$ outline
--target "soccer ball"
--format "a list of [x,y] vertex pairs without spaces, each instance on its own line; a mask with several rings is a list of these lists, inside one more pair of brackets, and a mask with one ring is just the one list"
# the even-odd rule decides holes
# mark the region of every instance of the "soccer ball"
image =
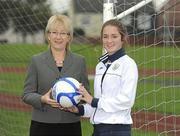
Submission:
[[52,90],[52,95],[53,99],[57,101],[62,107],[73,107],[71,106],[76,105],[80,102],[79,98],[81,95],[77,92],[79,88],[80,84],[77,80],[71,77],[64,77],[66,78],[61,78],[53,85]]

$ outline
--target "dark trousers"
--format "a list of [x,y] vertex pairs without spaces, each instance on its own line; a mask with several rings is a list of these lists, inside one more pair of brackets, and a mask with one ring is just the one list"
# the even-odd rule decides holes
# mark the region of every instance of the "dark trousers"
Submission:
[[31,121],[30,132],[30,136],[82,136],[81,131],[81,126],[80,122],[72,123],[44,123],[33,121]]
[[131,125],[127,124],[96,124],[95,123],[94,128],[93,136],[131,136]]

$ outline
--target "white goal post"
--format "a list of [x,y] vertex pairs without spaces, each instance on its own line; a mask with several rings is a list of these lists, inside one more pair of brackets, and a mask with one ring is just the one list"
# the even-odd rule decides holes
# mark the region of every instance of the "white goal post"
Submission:
[[103,22],[105,22],[110,19],[115,18],[120,19],[128,15],[142,7],[150,3],[151,2],[152,2],[155,10],[157,12],[169,1],[167,0],[143,0],[134,6],[123,12],[116,16],[114,16],[114,4],[118,1],[114,0],[104,0],[103,9]]

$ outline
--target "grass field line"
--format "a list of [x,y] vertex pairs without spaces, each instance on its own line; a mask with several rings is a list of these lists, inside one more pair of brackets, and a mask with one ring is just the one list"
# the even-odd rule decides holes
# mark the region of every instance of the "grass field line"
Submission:
[[[139,71],[139,75],[142,76],[165,76],[169,77],[167,76],[179,77],[180,75],[180,69],[170,70],[154,69],[146,68],[148,69],[144,68],[141,68],[137,71]],[[0,67],[0,73],[23,73],[21,74],[26,73],[27,69],[26,67]],[[94,75],[95,73],[94,69],[88,69],[88,74],[90,75]]]
[[[154,131],[160,133],[169,133],[175,136],[176,136],[180,135],[180,115],[165,115],[160,113],[154,112],[149,112],[139,111],[135,112],[136,111],[132,112],[133,122],[133,128],[148,131]],[[10,110],[24,112],[31,112],[32,108],[28,105],[22,102],[21,97],[19,96],[12,95],[0,93],[0,108]]]
[[[169,133],[175,136],[176,136],[180,135],[180,116],[176,115],[166,115],[159,113],[154,112],[134,111],[133,113],[132,111],[133,123],[133,128],[138,129],[149,131],[154,131],[160,133]],[[21,97],[19,96],[12,95],[0,93],[0,109],[6,109],[15,111],[26,112],[31,112],[32,109],[31,106],[25,104],[21,101]],[[180,77],[180,70],[171,70],[151,69],[139,69],[139,74],[142,78],[141,79],[144,83],[144,80],[147,82],[155,82],[148,79],[146,79],[147,76],[158,77],[160,76],[165,77]],[[28,68],[24,67],[0,67],[0,74],[12,73],[19,74],[25,74]],[[161,81],[162,80],[157,79],[156,83],[162,84],[162,81],[164,84],[171,85],[169,84],[177,85],[180,83],[179,80],[173,80],[173,82],[170,82],[169,79]],[[94,79],[94,73],[95,73],[93,69],[88,69],[88,78],[90,79]]]

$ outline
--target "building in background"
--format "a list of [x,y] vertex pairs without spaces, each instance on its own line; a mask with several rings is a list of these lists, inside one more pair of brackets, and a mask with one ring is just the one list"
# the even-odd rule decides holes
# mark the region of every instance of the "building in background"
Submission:
[[[178,3],[176,6],[177,0],[171,0],[165,5],[164,10],[163,10],[157,13],[156,13],[154,8],[152,2],[144,6],[138,10],[123,18],[121,20],[127,27],[128,32],[130,36],[130,41],[134,43],[142,44],[146,41],[146,44],[150,44],[155,41],[154,40],[154,36],[156,41],[158,41],[165,37],[168,41],[168,35],[171,35],[171,32],[176,32],[177,34],[180,32],[179,28],[180,26],[178,22],[180,21],[180,6]],[[71,0],[70,5],[70,7],[68,11],[68,14],[71,18],[73,20],[74,28],[82,29],[87,37],[97,37],[100,35],[100,31],[103,21],[103,0]],[[116,16],[117,15],[130,8],[143,0],[122,0],[124,1],[117,0],[115,11]],[[171,18],[175,19],[171,21],[170,17]],[[174,21],[174,24],[170,23]],[[161,29],[156,29],[159,28]]]
[[[95,0],[71,0],[71,8],[69,8],[68,15],[72,18],[74,25],[75,28],[80,28],[84,30],[87,37],[90,37],[99,36],[101,27],[103,22],[103,0],[99,0],[93,1]],[[133,33],[138,33],[141,31],[147,30],[147,31],[153,28],[154,28],[154,16],[152,16],[155,12],[151,3],[143,7],[139,10],[125,17],[121,20],[128,28],[128,30],[129,34]],[[127,0],[125,1],[117,1],[116,5],[116,14],[118,14],[126,10],[140,2],[142,0],[135,0],[137,1],[131,0]]]
[[103,7],[102,2],[98,0],[71,0],[70,5],[70,7],[68,11],[68,14],[73,21],[73,25],[75,29],[80,29],[84,31],[86,36],[89,37],[95,37],[99,36],[100,32],[100,29],[102,25],[102,21],[103,17],[102,15]]
[[[168,4],[164,7],[168,10],[162,10],[162,12],[156,13],[153,7],[152,3],[150,3],[142,7],[142,8],[123,18],[121,20],[127,27],[128,32],[131,38],[130,41],[134,43],[138,43],[140,44],[146,42],[150,43],[155,41],[151,38],[157,37],[156,39],[158,40],[158,37],[165,37],[169,41],[171,33],[175,33],[175,38],[180,32],[180,4],[176,4],[178,0],[170,0]],[[98,39],[100,35],[100,30],[103,23],[103,0],[68,0],[67,4],[65,0],[65,4],[62,0],[53,1],[49,0],[53,6],[51,6],[53,13],[63,12],[63,13],[68,15],[72,20],[75,32],[75,36],[79,37],[83,40],[85,40],[84,36],[85,37],[94,39]],[[22,34],[13,31],[12,27],[5,32],[0,34],[0,42],[17,43],[23,43],[24,41]],[[119,14],[143,0],[117,0],[115,11],[115,14]],[[28,34],[25,39],[26,42],[32,44],[36,43],[38,44],[42,44],[45,42],[44,35],[44,31],[40,31],[33,34]],[[18,18],[16,15],[15,17],[17,20]],[[44,12],[40,13],[44,15]]]

